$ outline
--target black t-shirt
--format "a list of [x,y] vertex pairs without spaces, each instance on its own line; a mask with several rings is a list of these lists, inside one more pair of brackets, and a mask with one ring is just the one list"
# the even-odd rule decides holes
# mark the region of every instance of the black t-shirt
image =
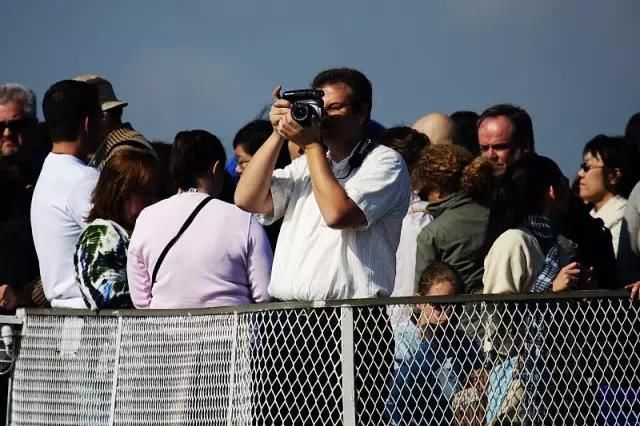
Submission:
[[13,218],[0,222],[0,284],[8,284],[14,288],[22,288],[39,277],[39,270],[37,257],[31,232],[30,220],[28,216]]

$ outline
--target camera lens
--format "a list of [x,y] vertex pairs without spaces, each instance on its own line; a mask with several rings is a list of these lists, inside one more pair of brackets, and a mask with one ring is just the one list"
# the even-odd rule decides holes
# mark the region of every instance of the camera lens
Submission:
[[307,105],[303,104],[294,104],[292,108],[291,113],[292,117],[298,122],[305,122],[309,116],[309,111]]

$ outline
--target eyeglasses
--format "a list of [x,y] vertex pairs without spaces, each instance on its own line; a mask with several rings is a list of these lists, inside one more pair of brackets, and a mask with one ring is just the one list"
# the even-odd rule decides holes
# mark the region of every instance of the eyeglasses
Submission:
[[9,129],[12,133],[20,133],[24,131],[27,126],[31,124],[34,120],[32,119],[24,118],[22,119],[13,120],[5,121],[0,121],[0,134],[4,133],[5,129]]
[[580,170],[581,170],[585,173],[589,172],[592,169],[600,169],[606,167],[604,166],[598,166],[590,165],[584,162],[583,161],[580,165]]

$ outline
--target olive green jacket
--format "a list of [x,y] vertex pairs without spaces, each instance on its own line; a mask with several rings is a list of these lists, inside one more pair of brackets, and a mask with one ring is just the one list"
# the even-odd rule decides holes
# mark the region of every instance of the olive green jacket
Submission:
[[466,294],[482,292],[483,260],[480,253],[483,245],[489,216],[489,209],[475,202],[470,196],[463,192],[458,192],[448,196],[440,202],[430,204],[428,210],[436,218],[419,233],[417,240],[416,269],[416,283],[418,283],[422,271],[430,264],[435,261],[446,262],[456,272]]

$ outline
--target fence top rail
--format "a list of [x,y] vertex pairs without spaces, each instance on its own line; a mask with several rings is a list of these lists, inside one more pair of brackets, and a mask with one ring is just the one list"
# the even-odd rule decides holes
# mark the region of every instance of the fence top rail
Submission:
[[346,300],[277,302],[237,306],[195,309],[114,309],[93,311],[84,309],[62,309],[50,308],[46,309],[32,308],[20,309],[17,315],[74,316],[125,317],[166,316],[191,316],[229,314],[238,314],[254,312],[327,308],[346,307],[360,307],[390,305],[411,305],[427,303],[452,304],[462,304],[486,302],[540,302],[615,299],[629,298],[629,294],[625,289],[618,290],[595,290],[558,293],[496,294],[492,295],[476,294],[447,296],[383,298],[354,299]]

